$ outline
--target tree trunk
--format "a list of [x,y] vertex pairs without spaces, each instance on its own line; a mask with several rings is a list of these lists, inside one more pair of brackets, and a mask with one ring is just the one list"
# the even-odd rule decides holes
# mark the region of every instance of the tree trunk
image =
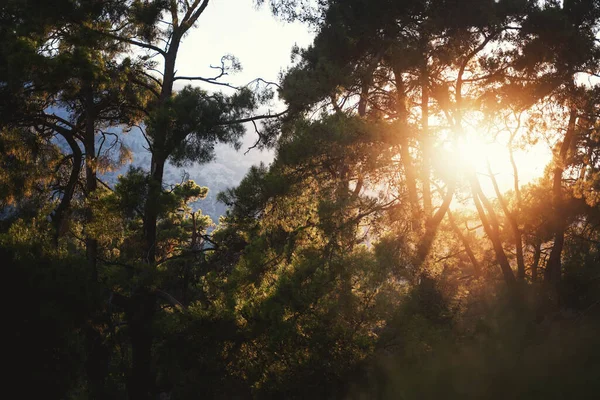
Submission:
[[[485,231],[493,246],[497,261],[501,269],[505,282],[509,288],[515,287],[516,281],[514,274],[502,246],[499,234],[499,227],[497,218],[491,204],[485,196],[482,191],[474,172],[471,177],[471,184],[473,199]],[[487,217],[481,202],[483,202],[489,213],[489,220]]]
[[[84,90],[85,102],[85,128],[83,134],[83,143],[85,154],[85,196],[86,200],[85,211],[85,230],[87,230],[88,224],[93,223],[94,217],[91,203],[95,199],[97,187],[97,161],[95,139],[96,114],[93,89],[89,86]],[[89,385],[89,394],[92,399],[104,399],[107,395],[105,385],[110,359],[110,352],[103,342],[103,338],[95,326],[98,322],[97,315],[89,321],[85,332],[87,349],[86,371]],[[90,274],[91,289],[98,281],[98,270],[97,265],[98,241],[85,232],[86,258]]]
[[424,214],[428,217],[430,217],[432,212],[432,201],[430,181],[431,163],[431,141],[429,129],[429,78],[426,64],[422,69],[421,85],[422,95],[421,103],[422,121],[422,126],[421,141],[423,162],[422,171],[423,203]]
[[[152,133],[154,141],[151,163],[151,170],[148,185],[148,196],[145,207],[144,214],[144,244],[142,260],[148,264],[154,264],[156,260],[156,243],[158,212],[160,205],[160,197],[162,190],[164,171],[164,167],[167,156],[167,140],[168,132],[156,131]],[[178,29],[173,34],[168,52],[165,57],[165,62],[161,92],[157,104],[154,106],[158,109],[164,106],[173,94],[173,88],[175,69],[175,64],[179,45],[181,38],[181,34]]]
[[[86,201],[85,218],[87,225],[93,221],[93,211],[89,201],[93,201],[97,187],[97,161],[95,145],[95,117],[93,93],[90,87],[86,92],[85,106],[86,106],[84,141],[86,186],[85,189],[87,203]],[[86,235],[85,241],[86,245],[86,256],[91,275],[92,282],[96,282],[98,277],[97,264],[97,259],[98,243],[96,239]]]
[[[152,325],[155,312],[155,297],[143,287],[133,293],[128,311],[128,319],[132,352],[132,363],[128,386],[130,400],[147,400],[154,399],[155,389],[155,376],[152,366],[152,346],[153,342]],[[143,232],[144,240],[142,259],[145,264],[152,265],[156,264],[157,242],[157,227],[164,173],[164,168],[168,154],[166,148],[167,144],[168,132],[153,132],[154,142],[151,163],[151,169],[148,184],[148,194],[144,210]],[[165,62],[162,87],[159,99],[155,107],[160,110],[172,96],[177,52],[181,38],[181,34],[177,28],[171,40],[170,46],[165,58]]]
[[500,190],[494,175],[488,162],[488,170],[497,198],[510,225],[513,232],[515,249],[516,249],[517,269],[517,279],[520,281],[524,281],[525,277],[525,268],[523,248],[521,231],[520,231],[515,213],[511,212]]
[[525,270],[524,255],[522,243],[522,235],[517,226],[513,230],[515,237],[516,254],[517,262],[517,279],[520,281],[524,281],[525,277]]
[[512,217],[513,231],[515,235],[515,240],[517,256],[518,270],[518,279],[522,281],[525,279],[525,270],[524,255],[521,230],[519,229],[517,221],[517,215],[520,215],[522,204],[521,194],[519,184],[519,176],[517,167],[513,152],[513,141],[516,133],[513,133],[510,138],[509,147],[510,160],[513,170],[513,187],[516,198],[516,212],[512,213]]
[[409,202],[411,207],[411,227],[413,231],[422,232],[422,215],[419,202],[417,187],[417,174],[414,167],[412,158],[409,151],[408,128],[408,112],[406,108],[406,103],[404,83],[402,77],[402,72],[396,68],[394,70],[396,89],[396,105],[399,123],[401,132],[399,132],[400,138],[399,142],[400,146],[400,154],[405,173],[406,184],[408,191]]
[[368,99],[369,86],[367,82],[363,82],[357,111],[359,116],[364,117],[366,114]]
[[58,239],[62,233],[64,221],[66,213],[70,207],[70,204],[73,197],[81,169],[82,160],[83,158],[81,149],[72,135],[67,134],[63,134],[63,136],[71,148],[73,159],[71,171],[68,182],[60,202],[55,211],[53,218],[52,218],[55,229],[55,238],[54,236],[55,245],[58,245]]
[[534,284],[537,280],[538,274],[538,269],[541,256],[541,242],[539,242],[534,245],[534,257],[533,262],[531,268],[531,279]]
[[148,184],[148,199],[147,197],[144,213],[144,248],[143,261],[149,264],[154,264],[156,260],[156,249],[157,227],[158,216],[160,205],[160,197],[162,190],[165,160],[163,157],[155,153],[152,155],[151,168],[151,172]]
[[417,247],[416,260],[416,266],[419,267],[424,263],[431,250],[438,229],[440,224],[448,210],[453,198],[456,184],[455,181],[448,186],[447,191],[442,204],[435,214],[432,217],[428,218],[425,224],[425,231]]
[[459,238],[464,247],[468,257],[472,264],[474,269],[474,273],[476,277],[481,277],[481,266],[474,254],[467,239],[463,234],[460,229],[457,225],[450,210],[448,210],[447,214],[451,227],[455,233]]
[[576,109],[571,109],[567,131],[560,149],[559,155],[555,161],[556,165],[553,172],[553,189],[554,231],[554,242],[546,268],[544,276],[544,281],[556,289],[561,279],[561,259],[564,242],[564,237],[566,226],[566,218],[563,208],[562,183],[562,177],[567,159],[568,152],[575,133],[577,114]]

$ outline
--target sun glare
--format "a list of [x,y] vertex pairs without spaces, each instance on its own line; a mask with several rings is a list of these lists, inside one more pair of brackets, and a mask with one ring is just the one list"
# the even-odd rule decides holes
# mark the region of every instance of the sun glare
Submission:
[[480,173],[486,170],[488,162],[492,163],[496,159],[500,157],[499,151],[497,143],[486,143],[475,131],[470,131],[458,140],[458,147],[457,151],[458,155],[458,160],[461,167],[473,169]]
[[[514,170],[510,158],[507,135],[500,135],[493,140],[485,135],[473,129],[467,131],[457,143],[457,147],[453,152],[453,161],[450,166],[462,177],[466,177],[469,172],[473,170],[477,173],[483,192],[491,198],[496,196],[489,174],[490,168],[501,191],[505,192],[514,188]],[[538,143],[529,147],[527,151],[513,148],[513,155],[519,178],[519,186],[525,185],[542,176],[545,168],[551,160],[552,154],[547,143]]]

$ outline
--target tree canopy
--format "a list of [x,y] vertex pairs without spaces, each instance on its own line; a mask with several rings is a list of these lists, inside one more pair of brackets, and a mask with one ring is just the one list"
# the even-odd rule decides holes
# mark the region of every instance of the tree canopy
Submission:
[[[0,6],[0,257],[13,295],[5,302],[10,323],[11,373],[29,383],[20,389],[20,397],[36,397],[40,387],[49,399],[262,399],[583,398],[597,398],[598,325],[600,234],[600,113],[600,3],[593,0],[318,0],[273,0],[264,2],[279,19],[302,22],[316,32],[311,46],[291,49],[293,63],[275,84],[259,77],[246,86],[234,86],[225,79],[242,68],[234,56],[224,55],[213,76],[179,76],[176,67],[182,41],[209,13],[208,0],[6,1]],[[197,207],[210,189],[184,175],[176,185],[164,179],[167,164],[180,167],[212,161],[217,143],[240,149],[245,130],[258,135],[254,148],[269,149],[276,155],[273,163],[253,166],[239,185],[218,194],[229,210],[215,222]],[[135,131],[143,136],[149,154],[147,165],[135,166],[124,136]],[[545,170],[535,179],[525,179],[523,154]],[[268,112],[277,98],[286,109],[282,113]],[[107,171],[126,171],[110,182]],[[535,157],[538,148],[545,148],[547,159]]]

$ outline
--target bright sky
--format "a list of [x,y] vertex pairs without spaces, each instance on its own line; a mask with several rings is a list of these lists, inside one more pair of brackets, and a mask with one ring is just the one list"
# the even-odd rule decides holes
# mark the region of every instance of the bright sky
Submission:
[[289,67],[292,46],[297,45],[304,48],[311,43],[313,36],[306,25],[298,23],[287,23],[277,20],[272,16],[268,7],[255,8],[252,0],[222,0],[211,1],[198,23],[184,39],[177,59],[177,75],[210,77],[215,75],[215,71],[209,65],[219,66],[222,55],[231,54],[239,59],[243,67],[243,71],[227,78],[228,82],[238,85],[244,84],[258,77],[271,81],[277,81],[279,73]]
[[[224,77],[220,80],[237,86],[243,85],[259,77],[269,81],[278,82],[279,74],[287,69],[291,64],[291,51],[293,46],[307,47],[312,41],[314,34],[310,32],[308,26],[298,23],[286,23],[273,18],[268,6],[256,7],[253,0],[216,0],[210,2],[197,24],[183,40],[177,59],[176,69],[178,76],[192,76],[213,77],[218,71],[211,69],[210,65],[219,66],[221,57],[228,54],[234,55],[242,64],[243,70],[233,75]],[[216,163],[228,168],[232,163],[244,165],[248,167],[261,161],[270,162],[273,157],[272,152],[263,152],[253,150],[245,156],[243,152],[257,140],[255,132],[249,131],[243,141],[243,147],[237,154],[227,145],[218,145]],[[200,86],[208,90],[229,90],[218,86],[198,82],[176,81],[177,89],[189,83]],[[279,103],[274,105],[277,112],[283,110],[283,105]],[[243,177],[236,174],[235,180],[239,180]]]
[[[472,162],[478,173],[483,175],[480,178],[484,190],[487,188],[489,180],[489,190],[486,194],[493,193],[493,187],[490,179],[484,176],[488,174],[487,163],[489,163],[499,186],[502,191],[512,190],[514,185],[513,181],[514,177],[512,165],[510,161],[510,154],[508,150],[508,134],[498,136],[497,140],[492,142],[478,141],[472,141],[468,143],[461,149]],[[525,150],[519,149],[515,149],[513,153],[519,176],[519,181],[520,185],[526,184],[537,178],[542,176],[545,168],[552,159],[552,153],[548,143],[544,141],[540,141],[534,145],[528,145]]]
[[[508,134],[498,136],[495,141],[488,141],[480,140],[480,136],[475,131],[471,131],[466,134],[470,139],[460,143],[459,153],[454,159],[456,167],[468,171],[472,168],[476,170],[482,190],[487,197],[491,199],[497,197],[488,170],[488,161],[501,192],[513,190],[514,186],[514,174],[507,145],[508,141]],[[545,168],[552,161],[552,152],[549,143],[540,140],[537,144],[527,146],[525,150],[515,149],[513,153],[519,179],[519,186],[521,187],[543,176]],[[473,204],[470,199],[457,199],[452,204],[452,209],[472,208]]]
[[[536,145],[532,146],[525,151],[521,150],[515,150],[514,156],[518,171],[520,185],[526,184],[542,176],[546,167],[550,162],[552,158],[552,154],[551,150],[546,142],[540,141]],[[508,151],[505,145],[498,144],[490,145],[490,163],[493,171],[496,175],[497,182],[501,190],[505,191],[513,188],[513,169],[510,160]],[[489,181],[489,179],[484,180]]]

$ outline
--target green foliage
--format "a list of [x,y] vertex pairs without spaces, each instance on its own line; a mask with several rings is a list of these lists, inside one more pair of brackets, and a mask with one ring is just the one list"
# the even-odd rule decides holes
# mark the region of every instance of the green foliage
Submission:
[[[186,86],[171,99],[166,105],[155,112],[147,122],[149,134],[155,141],[156,151],[161,152],[170,157],[176,165],[183,165],[194,162],[203,163],[211,161],[214,156],[214,145],[219,142],[224,143],[231,143],[240,148],[238,140],[245,131],[241,124],[234,122],[249,115],[247,114],[257,106],[253,93],[247,89],[242,90],[233,95],[228,97],[220,93],[208,93],[198,88]],[[157,136],[160,131],[160,137]]]
[[[218,142],[239,148],[245,122],[253,121],[255,108],[274,99],[271,89],[260,90],[260,80],[229,95],[188,86],[174,92],[176,50],[208,3],[183,1],[6,1],[0,8],[0,254],[9,287],[18,293],[5,301],[12,330],[8,341],[17,354],[10,362],[14,373],[29,380],[22,397],[43,386],[48,398],[197,398],[316,399],[391,398],[589,398],[596,389],[598,276],[599,204],[598,88],[581,84],[575,74],[598,75],[597,33],[600,15],[596,1],[463,0],[397,1],[269,1],[274,12],[285,19],[310,21],[318,32],[310,48],[293,50],[297,63],[283,76],[279,93],[289,106],[285,118],[266,122],[256,146],[276,149],[274,163],[252,167],[239,186],[218,195],[230,209],[217,225],[190,204],[205,198],[209,190],[184,177],[179,184],[168,186],[162,181],[167,160],[178,166],[211,161]],[[509,130],[511,149],[525,148],[543,139],[555,144],[556,156],[542,179],[487,200],[474,183],[449,168],[451,149],[463,134],[468,122],[497,136]],[[98,173],[126,163],[130,153],[120,143],[122,134],[140,123],[153,157],[149,166],[129,169],[112,188],[98,182]],[[560,282],[551,288],[541,277],[553,252],[558,255]],[[484,202],[483,209],[448,208],[453,197]],[[235,56],[222,57],[221,76],[242,69]],[[525,274],[509,286],[513,268],[520,269],[519,244],[524,253]],[[152,74],[157,65],[165,66],[161,78]]]
[[47,190],[49,183],[48,169],[58,168],[59,164],[59,151],[55,146],[29,132],[10,130],[4,130],[0,134],[0,209],[17,204],[22,200],[39,198],[42,193]]

